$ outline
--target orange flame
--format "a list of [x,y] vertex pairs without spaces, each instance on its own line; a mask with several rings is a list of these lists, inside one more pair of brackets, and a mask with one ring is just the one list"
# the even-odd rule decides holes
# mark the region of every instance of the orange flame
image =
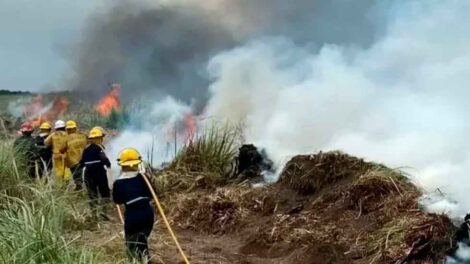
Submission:
[[44,107],[44,98],[42,95],[38,95],[34,97],[33,97],[30,104],[23,107],[23,116],[24,116],[29,120],[36,117],[43,109]]
[[26,122],[30,124],[34,127],[38,127],[43,122],[47,121],[51,122],[64,114],[68,110],[69,102],[66,97],[60,96],[55,97],[54,101],[48,105],[44,107],[44,97],[41,95],[39,95],[34,97],[29,105],[25,106],[23,110],[23,114],[28,121]]
[[117,110],[119,111],[121,106],[120,101],[121,84],[112,84],[111,86],[111,90],[99,101],[95,108],[98,113],[105,117],[109,116],[113,110]]
[[186,113],[184,120],[186,131],[186,137],[188,141],[192,141],[197,131],[197,120],[193,113],[191,112],[187,112],[189,113]]

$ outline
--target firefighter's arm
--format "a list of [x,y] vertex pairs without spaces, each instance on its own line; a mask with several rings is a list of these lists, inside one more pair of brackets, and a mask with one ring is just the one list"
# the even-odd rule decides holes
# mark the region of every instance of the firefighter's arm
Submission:
[[44,141],[44,144],[47,146],[51,146],[52,144],[52,135],[54,134],[50,134]]
[[103,150],[102,152],[101,150],[100,155],[100,159],[104,165],[108,168],[111,168],[111,164],[109,160]]
[[112,194],[112,198],[114,202],[114,203],[119,204],[124,204],[125,202],[125,200],[121,197],[120,193],[121,191],[116,183],[116,182],[113,183]]

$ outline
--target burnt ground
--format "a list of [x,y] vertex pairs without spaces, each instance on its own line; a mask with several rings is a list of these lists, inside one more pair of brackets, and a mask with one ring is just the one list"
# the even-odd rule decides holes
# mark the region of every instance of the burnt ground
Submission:
[[[246,264],[283,263],[287,264],[370,263],[441,263],[451,246],[455,228],[447,217],[421,212],[416,201],[421,195],[420,191],[399,172],[337,152],[294,157],[287,165],[278,183],[271,186],[255,189],[237,185],[228,185],[209,188],[191,188],[186,191],[164,193],[162,201],[165,205],[167,214],[183,248],[193,263],[242,263]],[[159,219],[151,238],[152,263],[182,263],[177,250]],[[97,231],[103,233],[101,241],[93,241],[94,245],[99,246],[110,252],[123,249],[123,239],[115,234],[121,229],[120,224],[115,221]],[[198,175],[199,180],[205,175]]]

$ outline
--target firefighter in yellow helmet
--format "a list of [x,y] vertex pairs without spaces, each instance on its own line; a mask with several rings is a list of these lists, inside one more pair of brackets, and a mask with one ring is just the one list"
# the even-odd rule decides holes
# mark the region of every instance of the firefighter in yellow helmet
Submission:
[[89,144],[85,149],[80,163],[85,169],[84,178],[87,189],[91,207],[94,212],[106,220],[109,219],[108,218],[104,211],[98,209],[103,209],[110,200],[110,191],[108,181],[106,167],[111,169],[111,164],[104,151],[104,147],[102,144],[104,135],[101,130],[95,128],[90,131],[88,136]]
[[65,161],[67,149],[67,134],[65,130],[66,125],[64,121],[60,120],[56,120],[54,127],[54,132],[47,137],[44,142],[46,146],[51,146],[52,150],[52,156],[54,171],[54,173],[58,180],[67,181],[69,180],[66,174],[67,170],[65,165]]
[[39,155],[38,164],[39,174],[41,177],[44,173],[44,171],[50,172],[52,169],[52,150],[51,146],[46,146],[45,143],[45,139],[51,134],[52,128],[51,124],[48,122],[44,122],[40,125],[39,129],[40,129],[39,135],[36,138],[36,144],[38,151],[38,157]]
[[75,185],[75,190],[82,190],[82,166],[80,166],[80,162],[84,150],[87,145],[87,136],[79,131],[76,121],[70,120],[66,122],[67,140],[66,167],[70,168]]
[[101,131],[103,135],[104,138],[106,135],[106,131],[103,127],[99,126],[95,126],[94,128],[93,126],[93,129],[97,129]]
[[152,199],[151,193],[146,184],[142,174],[139,173],[139,165],[142,161],[138,151],[131,148],[125,148],[119,155],[118,163],[121,167],[122,171],[120,177],[113,183],[113,200],[116,204],[125,206],[124,223],[125,238],[127,247],[131,257],[147,263],[149,254],[148,249],[148,238],[153,228],[154,220],[154,210],[150,203]]

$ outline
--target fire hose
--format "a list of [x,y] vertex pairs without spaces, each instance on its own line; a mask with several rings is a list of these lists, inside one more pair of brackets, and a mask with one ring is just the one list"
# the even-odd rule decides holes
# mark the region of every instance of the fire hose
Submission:
[[181,247],[178,241],[176,236],[173,231],[167,219],[163,209],[155,192],[152,186],[146,176],[143,176],[144,180],[146,183],[154,199],[159,212],[170,234],[178,249],[178,250],[186,264],[190,264],[190,263],[187,257]]
[[[177,247],[177,248],[183,259],[186,264],[190,264],[189,260],[188,259],[180,245],[177,238],[172,229],[167,219],[162,206],[161,205],[157,196],[151,184],[145,175],[142,176],[148,187],[152,195],[158,210],[164,222],[166,227],[170,234]],[[122,224],[123,222],[124,224],[123,215],[121,209],[118,204],[117,207],[118,214]]]

